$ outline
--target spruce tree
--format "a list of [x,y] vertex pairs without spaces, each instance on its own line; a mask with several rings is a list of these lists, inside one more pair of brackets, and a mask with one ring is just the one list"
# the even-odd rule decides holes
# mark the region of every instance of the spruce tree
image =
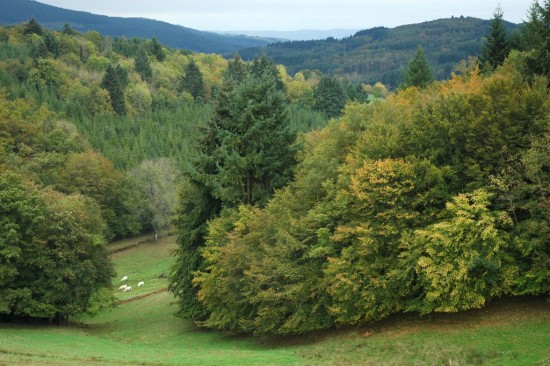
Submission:
[[166,57],[166,55],[161,44],[155,39],[157,38],[152,38],[152,39],[149,44],[149,50],[152,55],[160,62],[164,61]]
[[31,18],[27,24],[25,26],[23,33],[27,35],[34,34],[42,35],[44,34],[44,30],[36,20],[37,19]]
[[146,51],[142,46],[137,52],[135,58],[135,67],[136,71],[140,74],[141,79],[144,81],[150,82],[152,78],[152,70],[148,56]]
[[424,50],[422,47],[418,47],[414,56],[404,73],[404,80],[400,88],[405,88],[413,86],[419,88],[423,88],[429,85],[434,79],[430,66],[426,58]]
[[195,100],[203,100],[205,97],[205,87],[202,74],[196,63],[192,60],[186,67],[182,76],[180,82],[179,88],[180,92],[185,91],[192,95]]
[[494,14],[494,18],[491,20],[489,33],[482,48],[482,53],[480,59],[480,64],[482,68],[487,68],[494,69],[502,64],[510,51],[509,40],[505,27],[503,19],[503,13],[499,5]]
[[124,89],[128,82],[128,78],[127,74],[124,69],[119,66],[113,69],[112,65],[109,65],[106,70],[106,71],[102,80],[102,87],[108,91],[110,96],[111,104],[114,111],[119,115],[125,115],[127,111],[125,104],[125,100]]
[[205,127],[197,148],[197,157],[187,168],[187,175],[180,199],[176,220],[178,232],[178,260],[171,273],[170,291],[179,297],[179,316],[203,319],[208,315],[196,297],[197,291],[192,282],[196,270],[204,270],[204,260],[201,256],[208,221],[219,214],[222,208],[234,208],[242,204],[264,206],[275,190],[285,186],[290,180],[295,162],[292,144],[296,138],[291,129],[280,81],[275,65],[263,59],[257,59],[248,67],[237,57],[229,66],[222,86],[216,98],[214,115]]
[[535,74],[544,75],[550,78],[550,0],[546,0],[541,7],[536,0],[530,8],[529,18],[524,27],[522,32],[523,48],[533,52],[527,59],[527,64],[530,71]]
[[314,101],[315,99],[314,109],[325,113],[330,118],[339,116],[344,108],[346,101],[346,95],[345,91],[336,78],[328,76],[323,76],[314,91]]

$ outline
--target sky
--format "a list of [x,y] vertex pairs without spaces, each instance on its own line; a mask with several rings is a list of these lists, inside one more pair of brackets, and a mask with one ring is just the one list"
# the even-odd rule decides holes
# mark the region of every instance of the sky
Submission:
[[532,0],[375,0],[203,0],[37,0],[40,2],[68,9],[85,11],[108,16],[149,18],[200,30],[220,31],[255,30],[286,31],[308,29],[322,30],[335,29],[366,29],[378,26],[392,27],[450,17],[469,16],[485,19],[491,19],[499,3],[504,15],[504,19],[516,23],[526,20]]

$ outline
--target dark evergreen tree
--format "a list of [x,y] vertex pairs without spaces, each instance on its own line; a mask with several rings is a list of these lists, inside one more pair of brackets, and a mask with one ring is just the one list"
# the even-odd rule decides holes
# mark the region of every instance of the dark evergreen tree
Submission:
[[246,70],[246,64],[242,60],[239,54],[236,54],[231,63],[230,61],[224,75],[226,80],[231,80],[236,83],[242,82],[246,76],[247,71]]
[[408,65],[408,66],[404,73],[404,80],[400,88],[405,88],[413,86],[419,88],[423,88],[430,84],[434,79],[430,66],[426,58],[425,53],[422,47],[418,47],[416,51],[415,55]]
[[37,19],[31,18],[27,24],[25,26],[23,33],[27,35],[34,34],[42,35],[44,34],[44,30],[36,20]]
[[166,55],[162,46],[157,40],[153,37],[149,44],[149,50],[152,55],[160,62],[164,61],[166,57]]
[[532,55],[527,59],[527,64],[531,72],[535,74],[544,75],[550,78],[550,1],[546,0],[541,6],[535,1],[530,9],[529,18],[523,29],[523,45],[526,50],[532,50]]
[[179,297],[180,305],[179,314],[186,317],[203,318],[208,315],[196,297],[197,293],[191,281],[196,270],[204,270],[204,259],[200,256],[206,232],[206,222],[219,214],[221,208],[232,208],[243,204],[264,206],[275,190],[289,183],[295,162],[292,145],[296,135],[291,131],[284,96],[279,86],[280,81],[275,65],[258,58],[248,67],[237,57],[230,64],[222,87],[217,96],[214,115],[204,129],[197,148],[198,156],[187,169],[188,179],[182,192],[176,222],[178,229],[178,260],[172,271],[170,290]]
[[340,115],[346,103],[346,93],[337,79],[330,76],[323,76],[314,91],[314,101],[315,99],[314,109],[325,113],[329,117],[336,117]]
[[180,80],[179,91],[181,92],[185,91],[191,94],[195,100],[203,100],[205,97],[205,87],[202,74],[195,62],[191,61],[185,68],[184,72]]
[[125,98],[124,89],[128,82],[128,78],[127,74],[123,68],[118,65],[115,69],[111,66],[113,65],[109,65],[106,70],[106,71],[102,80],[102,87],[108,91],[110,96],[111,102],[112,107],[115,112],[120,115],[125,115],[127,111],[125,104]]
[[509,38],[506,31],[503,19],[503,13],[499,5],[494,14],[494,18],[491,20],[489,33],[482,47],[482,53],[480,57],[480,64],[482,68],[494,69],[502,64],[510,51]]
[[63,27],[62,33],[66,35],[68,35],[72,36],[77,34],[79,32],[77,32],[67,23],[65,23]]
[[43,36],[43,42],[47,49],[50,54],[57,58],[61,55],[61,50],[59,41],[56,38],[53,32],[47,30]]
[[152,70],[148,56],[146,51],[142,46],[137,52],[137,54],[134,59],[135,61],[135,67],[136,71],[140,74],[141,79],[144,81],[150,82],[152,78]]

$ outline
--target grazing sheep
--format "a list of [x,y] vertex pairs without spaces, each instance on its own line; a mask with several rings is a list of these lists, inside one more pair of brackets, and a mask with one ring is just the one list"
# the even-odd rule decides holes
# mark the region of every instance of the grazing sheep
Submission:
[[124,276],[123,278],[122,276],[121,282],[127,281],[128,280],[128,276]]
[[144,286],[144,282],[142,281],[138,283],[138,287]]
[[128,286],[124,284],[125,285],[121,285],[119,288],[119,290],[123,290]]
[[132,287],[130,286],[128,286],[122,291],[127,292],[132,291]]

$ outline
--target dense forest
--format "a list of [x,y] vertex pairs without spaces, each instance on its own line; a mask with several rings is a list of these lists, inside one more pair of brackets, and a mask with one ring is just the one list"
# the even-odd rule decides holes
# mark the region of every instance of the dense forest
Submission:
[[[265,54],[276,62],[284,65],[292,73],[305,69],[318,70],[330,74],[372,84],[381,82],[393,89],[402,83],[402,72],[418,46],[423,47],[437,80],[446,80],[459,62],[471,56],[480,56],[483,41],[489,29],[489,21],[463,16],[446,19],[442,19],[392,28],[378,27],[359,31],[355,35],[338,40],[333,38],[321,40],[282,42],[272,43],[263,48],[240,50],[242,58],[251,59],[257,55]],[[507,22],[502,22],[509,33],[515,30],[517,25]]]
[[522,31],[510,35],[498,10],[489,24],[478,59],[463,60],[447,81],[436,81],[423,44],[417,42],[403,69],[403,84],[390,95],[382,84],[367,85],[311,70],[291,71],[262,55],[249,61],[167,48],[156,39],[112,38],[93,31],[79,33],[66,23],[59,32],[45,29],[35,19],[0,30],[0,320],[33,319],[66,322],[72,317],[93,313],[113,304],[112,269],[105,246],[108,241],[151,230],[161,236],[174,229],[178,236],[178,248],[170,275],[170,290],[177,298],[180,315],[208,328],[258,334],[293,334],[371,321],[401,312],[455,312],[482,307],[494,297],[549,294],[550,290],[550,142],[550,35],[550,1],[533,5]]
[[[54,319],[61,322],[72,316],[100,309],[111,301],[110,279],[112,273],[103,244],[111,240],[150,231],[163,235],[171,229],[171,222],[184,169],[200,150],[196,145],[216,109],[216,100],[226,94],[223,83],[229,62],[217,54],[199,54],[167,48],[155,39],[114,38],[92,31],[82,34],[65,24],[62,31],[48,30],[33,19],[25,23],[0,29],[0,173],[2,182],[0,260],[2,264],[1,313],[9,317]],[[319,80],[330,78],[319,73],[288,75],[282,66],[275,66],[263,57],[257,61],[278,80],[280,114],[286,123],[289,136],[325,126],[329,115],[339,114],[347,99],[365,100],[367,95],[362,86],[334,79],[337,90],[342,92],[335,108],[330,101],[317,101]],[[63,258],[55,271],[43,272],[56,259]]]

